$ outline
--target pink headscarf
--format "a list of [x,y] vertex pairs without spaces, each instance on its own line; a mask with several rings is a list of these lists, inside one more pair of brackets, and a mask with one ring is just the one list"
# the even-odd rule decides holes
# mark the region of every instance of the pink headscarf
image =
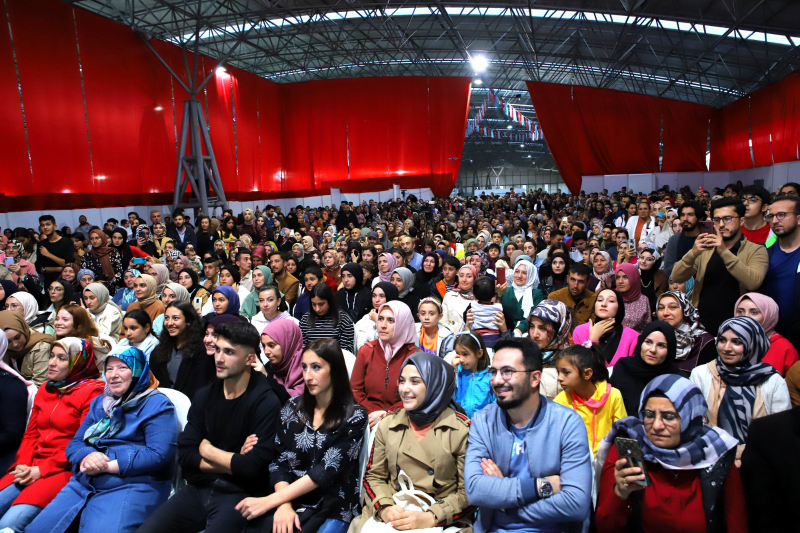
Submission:
[[272,367],[275,379],[285,387],[290,396],[296,396],[302,394],[304,390],[304,383],[301,366],[303,349],[302,331],[296,323],[290,320],[276,320],[271,322],[263,329],[262,334],[266,334],[281,347],[283,357],[281,361]]
[[459,268],[459,272],[464,269],[466,268],[466,269],[470,270],[473,275],[473,276],[476,280],[478,276],[478,271],[476,267],[468,263],[463,265]]
[[629,263],[617,265],[615,271],[615,275],[620,271],[624,272],[628,279],[631,287],[627,292],[621,292],[624,302],[628,303],[636,301],[641,295],[641,277],[637,266]]
[[391,253],[385,252],[379,255],[386,258],[389,266],[389,270],[385,273],[379,271],[379,277],[381,281],[390,282],[392,273],[397,267],[397,262]]
[[740,297],[737,301],[734,309],[738,308],[739,304],[745,299],[750,299],[761,312],[763,317],[761,324],[766,334],[770,339],[775,333],[775,328],[778,322],[779,316],[779,308],[776,302],[771,298],[760,293],[750,292]]
[[395,354],[406,344],[417,344],[417,332],[411,310],[405,303],[398,301],[392,301],[382,304],[378,310],[378,316],[386,307],[392,310],[395,320],[395,328],[393,336],[388,343],[384,343],[379,337],[378,341],[384,353],[387,362],[391,361]]

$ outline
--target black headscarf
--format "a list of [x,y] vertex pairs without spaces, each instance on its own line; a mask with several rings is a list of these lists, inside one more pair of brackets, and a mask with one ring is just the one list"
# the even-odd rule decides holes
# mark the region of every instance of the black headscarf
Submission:
[[347,272],[354,276],[356,282],[352,289],[348,289],[343,286],[338,290],[334,296],[340,310],[349,314],[351,318],[355,322],[368,311],[371,305],[371,292],[364,289],[363,282],[363,270],[357,263],[347,263],[341,267],[341,272]]
[[[601,337],[599,343],[603,352],[606,363],[610,363],[613,359],[619,346],[621,340],[623,329],[623,319],[625,315],[625,308],[624,301],[621,294],[615,290],[609,289],[603,289],[599,294],[606,291],[611,291],[616,295],[618,306],[613,329]],[[599,321],[601,319],[595,319]]]
[[[679,369],[675,366],[677,343],[674,328],[665,321],[657,320],[648,324],[640,335],[633,355],[629,357],[623,357],[618,360],[610,381],[613,386],[621,391],[628,413],[635,416],[642,392],[649,382],[657,377],[666,374],[675,374],[680,375]],[[667,355],[664,361],[657,365],[648,364],[642,357],[641,352],[644,340],[652,333],[657,331],[661,332],[665,337],[667,344]]]
[[[441,259],[439,255],[433,252],[428,252],[423,257],[422,265],[415,275],[413,291],[419,298],[428,297],[430,292],[429,287],[430,283],[438,277],[441,271],[441,267],[439,265]],[[432,273],[425,272],[424,267],[425,258],[432,257],[434,261],[434,269]]]
[[198,275],[193,269],[189,268],[184,268],[178,273],[180,274],[185,272],[191,277],[192,283],[191,287],[186,289],[188,290],[190,296],[190,300],[195,297],[196,293],[200,288]]
[[[551,270],[551,275],[555,283],[561,284],[565,284],[567,279],[570,266],[572,262],[570,257],[565,252],[559,251],[552,255],[548,264]],[[556,258],[562,258],[565,263],[565,268],[561,274],[556,274],[552,269],[552,261]]]
[[399,300],[399,292],[396,286],[389,282],[379,282],[371,289],[381,288],[385,294],[387,302]]
[[452,365],[448,364],[441,358],[433,354],[419,351],[407,358],[400,370],[410,364],[416,367],[426,387],[425,396],[420,406],[413,410],[407,410],[406,412],[411,422],[418,426],[424,426],[433,422],[449,407],[460,411],[453,398],[455,390],[455,372]]
[[0,280],[0,285],[2,286],[4,293],[2,300],[0,300],[0,310],[4,310],[7,298],[15,293],[19,291],[17,284],[10,280]]
[[[128,239],[128,235],[126,231],[120,228],[115,228],[109,237],[109,245],[113,248],[117,250],[121,258],[123,271],[128,269],[133,256],[131,248],[127,241]],[[113,241],[113,234],[119,234],[122,238],[122,246],[114,246]]]

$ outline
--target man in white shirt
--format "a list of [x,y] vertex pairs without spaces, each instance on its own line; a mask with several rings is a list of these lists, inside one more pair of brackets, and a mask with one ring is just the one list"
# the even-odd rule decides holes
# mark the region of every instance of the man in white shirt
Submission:
[[650,205],[645,201],[640,201],[637,205],[637,215],[630,217],[625,226],[631,238],[635,240],[637,244],[643,241],[651,241],[650,235],[656,228],[655,218],[650,216],[651,210]]

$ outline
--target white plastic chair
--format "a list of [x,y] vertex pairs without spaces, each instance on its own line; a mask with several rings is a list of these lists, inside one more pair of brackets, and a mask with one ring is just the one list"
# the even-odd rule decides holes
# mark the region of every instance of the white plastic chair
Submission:
[[352,374],[352,373],[356,359],[356,356],[351,352],[342,348],[342,351],[346,365],[349,378]]
[[[181,392],[174,389],[159,387],[158,391],[164,394],[170,401],[173,405],[175,409],[177,421],[178,437],[182,433],[188,421],[188,413],[191,406],[191,402],[189,398]],[[178,462],[177,453],[176,454],[173,467],[173,479],[171,495],[175,493],[184,483],[181,470]]]

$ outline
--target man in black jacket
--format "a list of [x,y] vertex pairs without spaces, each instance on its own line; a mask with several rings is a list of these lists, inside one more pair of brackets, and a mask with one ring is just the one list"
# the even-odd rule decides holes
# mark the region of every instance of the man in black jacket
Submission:
[[253,326],[243,321],[220,324],[214,332],[217,337],[215,359],[217,380],[197,392],[188,414],[188,422],[178,440],[178,460],[188,484],[167,501],[140,527],[139,532],[198,532],[204,530],[209,533],[240,532],[247,522],[235,508],[240,501],[249,496],[262,497],[272,492],[269,476],[269,465],[274,459],[274,443],[281,403],[273,388],[274,381],[260,373],[252,371],[250,365],[256,361],[260,348],[260,337]]
[[187,244],[191,244],[196,250],[198,246],[197,240],[194,229],[186,223],[186,219],[184,213],[180,211],[176,211],[173,215],[173,225],[168,229],[167,236],[171,238],[175,243],[176,247],[181,253],[185,253],[185,248]]
[[763,533],[781,533],[798,530],[798,520],[795,507],[800,490],[800,408],[796,405],[793,409],[753,420],[749,427],[747,443],[742,458],[741,475],[744,487],[748,510],[749,529],[754,532]]

